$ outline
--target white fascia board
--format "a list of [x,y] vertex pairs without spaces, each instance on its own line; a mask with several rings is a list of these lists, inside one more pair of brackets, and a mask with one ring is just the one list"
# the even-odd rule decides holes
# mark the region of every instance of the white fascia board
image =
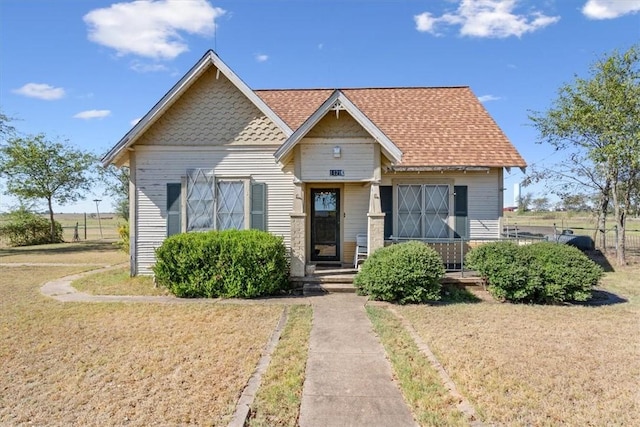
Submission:
[[115,162],[125,149],[133,145],[138,138],[191,86],[203,72],[213,65],[243,93],[256,107],[279,127],[287,136],[291,135],[292,131],[261,98],[260,98],[210,49],[153,107],[101,160],[104,167]]
[[329,97],[281,146],[274,154],[276,161],[282,163],[283,159],[290,153],[293,148],[330,110],[336,102],[339,102],[344,108],[363,128],[369,132],[378,143],[380,143],[386,156],[396,162],[400,162],[402,155],[400,149],[376,126],[372,123],[370,119],[339,90],[335,90]]

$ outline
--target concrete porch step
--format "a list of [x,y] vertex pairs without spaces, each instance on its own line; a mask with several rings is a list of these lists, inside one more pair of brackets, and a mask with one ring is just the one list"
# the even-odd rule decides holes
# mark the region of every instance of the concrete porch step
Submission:
[[352,283],[329,283],[311,282],[307,282],[303,284],[303,295],[305,296],[322,295],[328,293],[355,293],[356,290]]

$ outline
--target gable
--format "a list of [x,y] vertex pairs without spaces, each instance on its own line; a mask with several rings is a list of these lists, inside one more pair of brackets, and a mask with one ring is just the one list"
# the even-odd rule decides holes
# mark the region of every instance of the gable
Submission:
[[305,137],[312,138],[371,138],[371,136],[347,111],[341,111],[337,114],[334,112],[329,112],[307,133]]
[[141,145],[179,145],[202,146],[282,144],[286,135],[267,117],[223,74],[218,72],[216,67],[211,67],[200,76],[196,82],[184,92],[140,138],[137,143]]
[[[133,128],[122,137],[118,143],[107,152],[101,160],[104,167],[113,164],[120,166],[128,162],[128,151],[145,133],[151,126],[161,119],[168,109],[181,99],[182,95],[198,82],[199,78],[208,71],[215,69],[215,77],[217,81],[222,75],[248,100],[287,137],[293,132],[283,120],[253,91],[213,52],[209,50],[156,104]],[[266,126],[255,121],[263,121],[264,119],[254,116],[249,122],[253,125],[243,127],[241,133],[251,133],[255,124],[258,128]],[[221,138],[222,141],[236,140],[235,136],[231,139],[228,135],[235,135],[231,132]],[[185,134],[181,132],[174,136],[174,140],[182,138]],[[202,114],[202,110],[195,111],[191,110],[193,114],[198,115]],[[194,119],[194,115],[187,116],[183,114],[182,118]],[[211,137],[212,132],[208,131],[206,136]],[[168,126],[165,130],[170,131],[172,127]],[[154,139],[161,143],[162,139]],[[229,109],[232,113],[234,108],[229,108]],[[241,136],[238,141],[244,140]],[[201,137],[204,132],[200,132]]]

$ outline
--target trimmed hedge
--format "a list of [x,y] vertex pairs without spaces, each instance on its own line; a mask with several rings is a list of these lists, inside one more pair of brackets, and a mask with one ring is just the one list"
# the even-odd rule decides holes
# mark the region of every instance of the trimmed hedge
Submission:
[[445,270],[440,256],[435,250],[420,242],[412,241],[378,249],[364,262],[359,273],[355,276],[354,283],[359,295],[366,295],[375,300],[397,302],[401,304],[440,300],[441,286],[440,279],[444,276]]
[[469,252],[465,260],[468,267],[479,272],[487,282],[489,292],[497,299],[517,302],[540,303],[558,303],[570,301],[586,301],[591,295],[592,288],[597,284],[603,273],[602,269],[575,247],[549,242],[542,242],[529,245],[519,246],[511,242],[496,242],[483,245]]
[[169,236],[156,251],[156,263],[153,268],[157,283],[168,288],[172,293],[179,297],[236,298],[250,298],[281,293],[289,290],[289,268],[286,249],[281,238],[260,230],[227,230],[199,233],[186,233]]

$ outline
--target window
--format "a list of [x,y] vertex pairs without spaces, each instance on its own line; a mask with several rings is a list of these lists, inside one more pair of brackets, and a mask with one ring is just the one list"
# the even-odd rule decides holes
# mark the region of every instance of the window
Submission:
[[217,226],[217,230],[238,229],[245,229],[244,205],[245,195],[243,181],[217,181],[217,206],[216,210]]
[[398,185],[398,237],[421,238],[446,238],[450,237],[448,222],[449,212],[449,185]]
[[214,185],[215,179],[212,170],[194,169],[187,172],[187,231],[202,231],[214,229]]
[[216,177],[212,170],[195,169],[188,171],[186,181],[187,185],[186,200],[187,231],[199,231],[254,228],[264,230],[266,226],[266,216],[265,212],[266,200],[265,183],[251,183],[249,178],[236,178]]

